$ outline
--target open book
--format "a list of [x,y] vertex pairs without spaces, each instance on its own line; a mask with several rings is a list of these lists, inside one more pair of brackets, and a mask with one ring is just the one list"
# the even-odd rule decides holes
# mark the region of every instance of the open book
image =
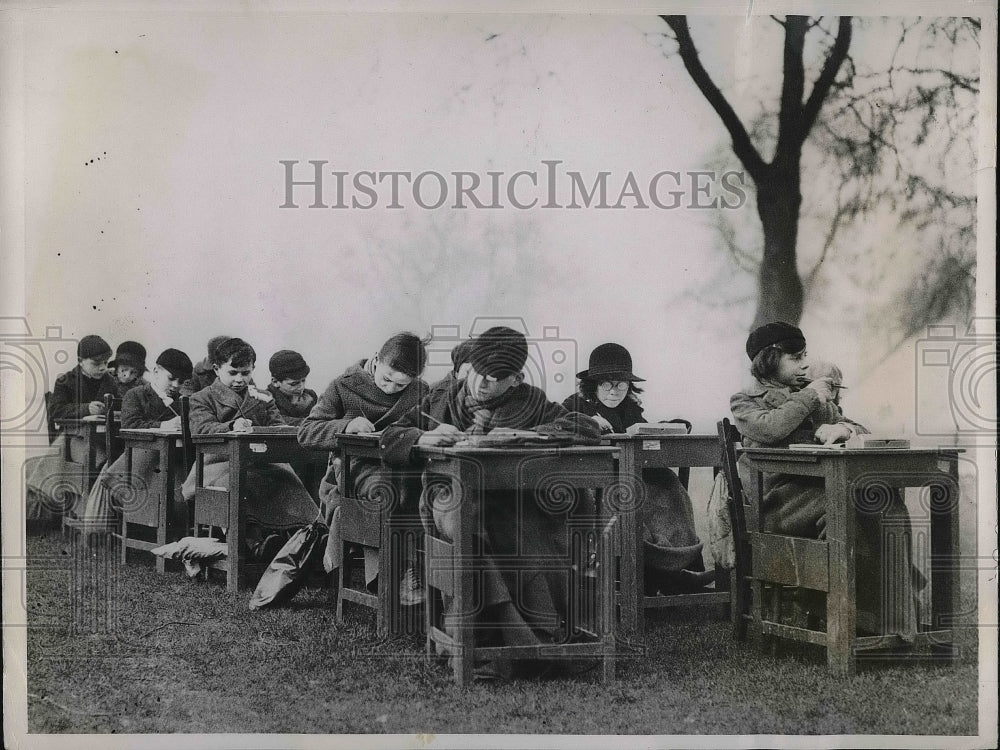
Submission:
[[540,446],[567,445],[572,443],[572,439],[568,437],[559,437],[541,434],[534,431],[503,428],[497,428],[486,434],[479,434],[469,435],[464,439],[456,443],[454,447],[491,447]]

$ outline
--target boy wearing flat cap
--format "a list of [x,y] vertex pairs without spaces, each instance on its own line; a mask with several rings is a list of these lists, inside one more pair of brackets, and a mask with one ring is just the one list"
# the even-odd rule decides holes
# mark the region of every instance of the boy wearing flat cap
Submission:
[[[79,341],[77,349],[78,365],[55,380],[48,404],[49,415],[52,420],[73,419],[101,415],[105,412],[104,395],[119,396],[118,385],[113,375],[108,372],[108,363],[112,350],[106,341],[98,335],[86,335]],[[51,518],[53,510],[59,514],[71,511],[71,506],[83,498],[67,496],[63,487],[67,475],[79,470],[75,463],[86,462],[91,458],[82,454],[80,441],[70,441],[69,447],[71,464],[65,461],[66,437],[60,433],[46,455],[29,458],[24,465],[27,500],[27,519],[38,520]],[[98,441],[94,448],[94,466],[101,466],[106,459],[104,441]]]
[[[470,434],[485,434],[496,428],[531,429],[539,433],[572,438],[576,442],[594,444],[600,441],[600,428],[594,420],[548,400],[543,391],[524,382],[523,370],[529,352],[524,334],[507,327],[493,327],[476,338],[469,356],[470,370],[464,380],[445,380],[435,385],[422,402],[384,432],[381,442],[383,460],[390,465],[412,465],[417,460],[413,453],[414,446],[448,446]],[[561,625],[568,612],[565,570],[544,570],[533,576],[518,576],[517,571],[502,571],[491,566],[483,572],[483,617],[495,626],[495,635],[508,645],[559,642],[565,635]],[[569,563],[566,513],[550,513],[539,507],[532,494],[498,491],[475,511],[484,513],[485,547],[495,556],[519,554]],[[425,474],[419,510],[426,530],[451,541],[456,533],[450,485]]]
[[[121,420],[123,429],[143,429],[158,428],[181,432],[180,410],[177,400],[180,395],[180,385],[192,375],[192,362],[185,353],[177,349],[170,348],[163,351],[157,358],[149,380],[125,393],[122,404]],[[84,515],[87,529],[91,532],[110,530],[117,522],[120,513],[121,497],[130,497],[129,503],[145,502],[144,495],[154,484],[159,467],[159,457],[155,451],[133,451],[132,480],[127,474],[127,459],[125,453],[102,470],[88,498]],[[171,521],[179,532],[185,528],[187,507],[180,497],[180,489],[185,475],[182,455],[176,454],[174,495],[169,508]]]
[[111,348],[105,340],[97,335],[86,335],[79,341],[77,349],[78,364],[75,368],[57,378],[53,388],[49,406],[51,419],[78,419],[86,416],[103,414],[104,409],[103,397],[108,394],[119,396],[118,384],[115,379],[108,371],[108,361],[112,352]]
[[119,392],[122,397],[132,388],[140,386],[145,382],[142,377],[146,370],[146,348],[141,344],[134,341],[125,341],[118,346],[115,353],[115,358],[108,363],[109,369],[113,370],[118,384]]
[[299,425],[309,413],[318,400],[318,395],[313,391],[304,387],[310,368],[300,353],[290,350],[281,350],[274,354],[269,361],[269,368],[271,376],[271,382],[267,389],[274,399],[274,401],[286,424]]

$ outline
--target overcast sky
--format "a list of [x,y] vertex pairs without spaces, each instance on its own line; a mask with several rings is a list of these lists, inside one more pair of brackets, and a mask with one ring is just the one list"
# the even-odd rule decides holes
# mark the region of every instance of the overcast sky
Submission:
[[[724,266],[711,225],[713,212],[691,204],[720,197],[720,184],[705,178],[710,194],[696,195],[685,172],[711,169],[716,152],[727,145],[722,126],[660,36],[667,27],[655,17],[571,16],[85,12],[34,13],[23,28],[24,232],[25,310],[35,333],[57,324],[69,338],[99,332],[113,345],[134,338],[148,346],[150,362],[167,345],[184,349],[197,361],[214,333],[240,335],[257,347],[261,380],[266,380],[266,359],[279,347],[300,350],[313,368],[308,385],[318,389],[397,330],[451,326],[467,336],[475,318],[522,317],[550,368],[544,386],[561,401],[594,345],[613,339],[628,346],[647,385],[647,417],[687,416],[710,429],[747,373],[743,344],[753,311],[753,287],[744,280],[718,297],[748,297],[741,306],[717,308],[710,282]],[[741,112],[750,112],[780,71],[780,58],[766,54],[776,26],[765,19],[748,25],[739,16],[691,19],[708,66]],[[295,179],[311,178],[310,160],[324,160],[324,202],[336,203],[335,171],[347,172],[346,202],[372,200],[349,185],[358,172],[435,172],[448,179],[448,200],[438,210],[421,209],[407,181],[400,184],[400,209],[389,209],[390,190],[381,182],[374,208],[310,208],[312,187],[294,187],[295,208],[287,208],[284,160],[297,160]],[[597,209],[546,209],[546,161],[559,160],[558,203],[570,203],[570,171],[578,171],[589,186],[603,170],[613,205],[631,171],[649,208]],[[839,361],[851,379],[860,371],[859,335],[808,309],[803,322],[813,352]],[[454,171],[474,172],[482,181],[478,197],[489,204],[488,172],[500,172],[501,208],[455,208]],[[680,201],[680,207],[662,210],[649,203],[649,179],[663,170],[682,174],[679,188],[669,176],[660,181],[660,202]],[[535,208],[517,210],[505,190],[517,171],[536,173],[540,187],[518,177],[514,196]],[[757,226],[750,206],[731,210],[737,224]],[[433,204],[439,189],[433,176],[423,183],[422,201]],[[869,41],[859,40],[853,54],[863,58]]]

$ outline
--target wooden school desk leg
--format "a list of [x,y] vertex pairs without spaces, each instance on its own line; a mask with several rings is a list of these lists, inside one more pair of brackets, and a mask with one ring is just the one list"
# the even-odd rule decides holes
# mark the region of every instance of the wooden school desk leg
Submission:
[[[123,565],[126,563],[128,544],[127,546],[128,532],[128,519],[126,509],[123,507],[121,517],[120,561]],[[128,445],[125,450],[126,456],[126,479],[127,485],[131,490],[133,487],[133,445]]]
[[242,573],[241,557],[243,546],[243,530],[241,526],[241,517],[240,508],[245,482],[245,469],[241,447],[245,443],[240,440],[230,440],[229,462],[229,483],[228,516],[229,527],[227,531],[228,558],[227,591],[231,593],[237,593]]
[[[751,575],[750,596],[750,620],[748,630],[748,639],[752,647],[763,654],[765,646],[763,634],[763,618],[764,582],[759,578],[752,575],[752,559],[751,566],[747,573]],[[763,482],[763,472],[753,466],[752,480],[755,486],[756,495],[751,501],[754,505],[756,522],[750,531],[760,534],[763,530],[763,520],[761,510],[762,500],[764,491]]]
[[641,475],[637,460],[637,445],[632,441],[624,441],[621,445],[619,461],[619,475],[625,501],[619,515],[622,520],[620,558],[620,578],[621,622],[623,634],[627,643],[634,647],[642,644],[644,632],[644,577],[643,552],[644,542],[638,505],[641,491]]
[[455,650],[452,654],[451,663],[455,678],[460,687],[470,683],[473,677],[475,638],[474,628],[475,614],[472,610],[473,604],[473,581],[472,542],[474,510],[480,510],[484,502],[476,476],[468,460],[457,460],[457,471],[452,474],[452,503],[456,506],[458,538],[453,540],[453,551],[459,558],[456,568],[457,575],[453,613]]
[[937,656],[949,664],[957,662],[958,650],[955,641],[956,619],[960,612],[960,596],[959,563],[960,559],[959,526],[960,493],[958,481],[957,458],[948,457],[948,465],[947,475],[950,482],[945,484],[940,503],[931,502],[930,516],[931,528],[931,628],[936,629],[951,629],[953,643],[934,646],[933,650]]
[[597,543],[598,549],[598,560],[603,563],[598,570],[596,615],[599,620],[600,636],[605,645],[605,650],[602,656],[602,682],[606,684],[614,681],[616,677],[616,616],[614,559],[619,536],[616,522],[612,515],[605,511],[598,515]]
[[[166,545],[167,539],[168,509],[171,497],[173,485],[172,468],[170,458],[170,452],[164,442],[159,451],[159,466],[160,470],[154,482],[161,486],[156,488],[147,488],[147,502],[151,496],[156,497],[159,505],[156,537],[158,546]],[[157,554],[155,558],[156,573],[165,573],[165,559]]]
[[838,676],[849,676],[855,673],[853,646],[856,635],[856,582],[855,577],[856,513],[853,489],[848,484],[845,458],[829,458],[827,462],[825,486],[827,500],[826,527],[829,550],[829,566],[830,578],[827,599],[827,655],[829,668]]

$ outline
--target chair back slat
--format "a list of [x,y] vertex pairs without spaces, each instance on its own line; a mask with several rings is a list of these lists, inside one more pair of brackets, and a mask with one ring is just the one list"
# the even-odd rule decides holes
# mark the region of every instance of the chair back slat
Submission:
[[182,447],[183,464],[185,473],[189,471],[194,462],[195,454],[193,442],[191,437],[190,416],[190,397],[187,395],[183,395],[179,398],[180,406]]
[[50,445],[55,441],[59,433],[59,429],[52,415],[50,404],[53,395],[51,391],[47,391],[44,395],[44,400],[46,415],[46,419],[48,435]]
[[107,460],[109,464],[118,455],[120,446],[119,433],[121,423],[120,416],[122,405],[122,399],[107,393],[104,397],[105,413],[105,444]]

